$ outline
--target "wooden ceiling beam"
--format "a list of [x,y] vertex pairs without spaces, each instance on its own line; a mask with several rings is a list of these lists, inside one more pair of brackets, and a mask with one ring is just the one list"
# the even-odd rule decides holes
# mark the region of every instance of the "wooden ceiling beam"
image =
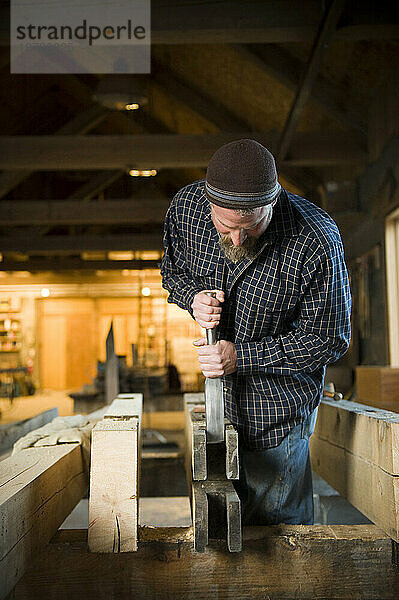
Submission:
[[5,257],[0,263],[0,271],[31,271],[29,272],[51,271],[55,272],[69,270],[132,270],[155,269],[159,270],[159,260],[116,260],[98,260],[94,261],[90,260],[84,260],[78,257],[67,257],[59,256],[57,257],[29,258],[27,261],[16,261]]
[[[226,107],[207,95],[206,89],[202,86],[195,88],[175,74],[165,62],[153,58],[152,62],[153,68],[151,80],[155,85],[161,85],[164,92],[168,94],[172,99],[183,105],[186,110],[192,111],[209,123],[226,132],[232,131],[247,135],[251,128],[250,124],[230,113]],[[321,178],[315,172],[308,168],[297,168],[292,166],[288,169],[283,165],[280,169],[280,176],[290,185],[294,187],[296,191],[309,197],[314,197],[314,191],[321,183]]]
[[[155,135],[115,136],[0,136],[0,169],[71,170],[111,170],[132,168],[143,169],[156,169],[206,167],[211,156],[221,145],[243,137],[249,137],[256,140],[275,151],[277,141],[275,132],[263,133],[250,132],[246,134],[240,133]],[[281,165],[304,166],[320,166],[364,163],[367,158],[366,152],[355,135],[330,134],[307,132],[296,132],[293,138],[292,149]]]
[[285,159],[296,129],[304,108],[311,94],[313,84],[319,71],[325,51],[335,30],[346,0],[331,0],[322,19],[318,30],[304,71],[296,94],[279,140],[277,150],[277,162],[281,161]]
[[69,200],[79,200],[86,201],[90,200],[99,194],[116,181],[124,174],[124,170],[118,170],[116,171],[106,171],[100,172],[92,177],[68,197]]
[[[59,136],[68,135],[82,135],[94,128],[104,119],[107,112],[105,108],[98,105],[94,105],[76,116],[63,126],[55,134]],[[26,169],[15,171],[5,171],[0,176],[0,199],[30,176],[35,169]]]
[[42,225],[54,226],[59,225],[78,225],[83,224],[94,225],[147,224],[154,223],[158,224],[163,223],[164,217],[170,203],[169,199],[162,200],[147,198],[135,199],[122,200],[105,200],[88,202],[82,204],[76,200],[15,200],[11,201],[3,200],[0,204],[0,223],[7,223],[7,226]]
[[33,231],[28,231],[23,234],[16,234],[8,236],[0,235],[0,253],[18,252],[26,254],[43,254],[60,255],[77,254],[88,251],[115,251],[162,250],[162,233],[160,227],[159,232],[136,234],[103,234],[95,235],[91,234],[81,235],[50,235],[43,237],[36,236]]
[[[296,58],[278,44],[266,44],[264,45],[239,45],[235,46],[241,57],[284,85],[292,91],[296,92],[300,84],[301,76],[305,69],[306,64]],[[358,112],[351,107],[343,106],[344,91],[320,73],[316,78],[308,101],[314,103],[327,114],[346,128],[355,130],[361,134],[366,142],[367,123]]]
[[176,101],[184,105],[186,109],[193,112],[222,131],[247,132],[250,130],[250,126],[242,120],[231,114],[227,108],[213,99],[207,96],[205,89],[196,89],[184,81],[173,72],[168,66],[153,59],[152,62],[153,68],[149,82],[150,85],[160,85],[165,92]]
[[[320,0],[273,0],[266,2],[253,1],[205,2],[184,4],[180,2],[171,3],[160,0],[152,0],[152,13],[151,36],[153,44],[263,43],[306,42],[314,36],[322,16],[324,3]],[[383,12],[378,4],[365,0],[349,6],[335,35],[336,38],[349,41],[383,39],[392,39],[398,36],[398,24],[395,19],[394,6],[386,2]],[[9,45],[9,7],[3,4],[0,10],[0,45]]]

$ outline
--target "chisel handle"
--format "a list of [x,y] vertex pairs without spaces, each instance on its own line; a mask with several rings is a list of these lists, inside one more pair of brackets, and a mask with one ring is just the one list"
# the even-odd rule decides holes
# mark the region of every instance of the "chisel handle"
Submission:
[[[217,327],[212,328],[206,329],[206,333],[207,343],[209,345],[215,345],[217,341],[217,330],[216,332]],[[209,296],[215,298],[216,296],[216,292],[214,291],[206,291],[208,292],[204,292]]]

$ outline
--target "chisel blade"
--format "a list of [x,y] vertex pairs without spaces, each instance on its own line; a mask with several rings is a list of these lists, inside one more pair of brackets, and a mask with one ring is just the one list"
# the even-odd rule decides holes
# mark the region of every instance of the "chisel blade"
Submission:
[[207,443],[218,443],[224,441],[224,409],[223,386],[223,381],[219,378],[205,378],[205,398],[206,412],[207,434]]

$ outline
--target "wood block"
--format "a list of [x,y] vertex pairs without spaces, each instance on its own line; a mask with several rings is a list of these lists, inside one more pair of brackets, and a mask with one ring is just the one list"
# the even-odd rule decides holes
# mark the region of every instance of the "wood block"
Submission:
[[384,366],[357,366],[356,371],[357,401],[380,408],[399,412],[399,368],[388,367]]
[[203,552],[208,544],[208,538],[226,540],[229,552],[240,552],[242,548],[241,507],[240,501],[231,481],[223,479],[209,480],[202,482],[193,482],[193,512],[194,546],[196,551]]
[[395,541],[399,542],[399,516],[398,512],[399,500],[399,479],[385,472],[377,466],[346,450],[319,438],[317,434],[313,434],[311,441],[311,467],[345,498]]
[[194,547],[196,552],[204,552],[206,547],[208,544],[208,499],[202,482],[193,482],[192,487],[192,511],[193,519],[194,541]]
[[369,407],[353,402],[323,400],[319,408],[315,431],[310,441],[310,449],[312,468],[343,496],[394,540],[399,541],[399,416],[394,413]]
[[0,454],[4,453],[12,448],[13,444],[19,439],[28,433],[43,426],[51,421],[58,416],[58,408],[52,408],[37,415],[29,419],[3,425],[0,426]]
[[186,540],[184,532],[147,530],[151,536],[147,541],[143,540],[137,553],[113,555],[94,555],[87,552],[86,532],[64,531],[57,535],[33,564],[13,592],[13,600],[55,600],[68,600],[84,596],[85,600],[108,600],[112,598],[150,600],[202,600],[210,598],[252,600],[278,599],[315,600],[337,599],[344,600],[398,599],[399,573],[391,561],[391,540],[379,529],[372,525],[342,526],[307,526],[282,524],[274,527],[245,527],[243,536],[244,552],[231,555],[217,542],[210,544],[202,554],[194,551],[191,539]]
[[191,442],[192,448],[191,457],[192,477],[194,481],[207,479],[207,457],[206,434],[206,424],[205,415],[191,411],[189,414],[190,423],[189,424],[189,431],[191,431]]
[[227,545],[230,552],[241,552],[242,548],[242,539],[241,516],[241,506],[239,498],[233,487],[233,489],[225,492],[226,515],[227,519]]
[[0,597],[4,598],[12,589],[42,547],[46,545],[62,523],[86,492],[87,482],[83,466],[80,444],[62,444],[57,446],[26,449],[0,462]]
[[128,552],[137,550],[138,512],[139,419],[135,417],[120,419],[105,418],[93,428],[92,435],[88,541],[90,552]]
[[399,476],[399,414],[358,403],[343,400],[335,401],[326,399],[321,402],[318,412],[315,432],[320,438],[345,449],[355,455],[376,465],[381,469],[394,476]]
[[127,417],[132,417],[136,416],[141,422],[142,414],[143,394],[140,393],[136,394],[118,394],[112,403],[107,409],[104,415],[104,418]]
[[234,480],[239,479],[239,463],[238,440],[238,433],[232,425],[227,423],[225,426],[225,434],[226,456],[226,475],[227,479]]
[[186,422],[186,452],[191,455],[192,471],[192,478],[195,480],[203,480],[216,474],[219,476],[223,468],[227,479],[239,479],[239,471],[238,433],[228,419],[225,419],[225,431],[224,442],[216,444],[206,444],[206,422],[204,393],[184,394]]
[[139,503],[140,507],[140,526],[156,528],[162,528],[179,527],[186,528],[192,525],[190,501],[187,495],[179,497],[140,497]]

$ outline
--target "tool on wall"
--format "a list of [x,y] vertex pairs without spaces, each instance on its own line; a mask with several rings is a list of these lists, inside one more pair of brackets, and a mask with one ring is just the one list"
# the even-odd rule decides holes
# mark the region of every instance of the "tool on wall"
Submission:
[[[223,387],[222,379],[219,377],[217,378],[206,378],[205,383],[205,399],[206,411],[207,433],[207,439],[208,443],[218,443],[224,441],[224,410]],[[217,343],[217,327],[206,330],[206,336],[208,345],[213,345]],[[216,291],[210,291],[206,294],[212,297],[216,297]]]

